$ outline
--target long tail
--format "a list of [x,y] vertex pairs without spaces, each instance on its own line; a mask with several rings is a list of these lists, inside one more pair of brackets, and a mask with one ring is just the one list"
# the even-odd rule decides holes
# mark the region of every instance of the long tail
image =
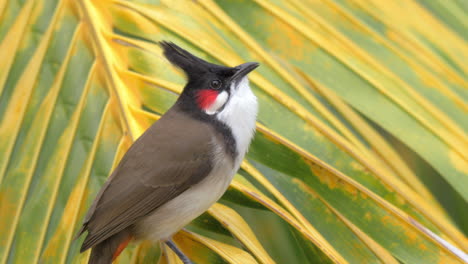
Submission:
[[88,264],[111,264],[113,260],[115,260],[125,248],[131,240],[133,238],[126,232],[121,232],[116,234],[96,245],[92,249],[91,255]]

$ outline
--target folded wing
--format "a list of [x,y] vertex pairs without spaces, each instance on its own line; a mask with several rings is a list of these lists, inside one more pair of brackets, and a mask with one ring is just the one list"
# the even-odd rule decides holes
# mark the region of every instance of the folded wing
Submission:
[[196,184],[209,174],[212,168],[212,141],[214,137],[212,129],[205,123],[192,119],[177,111],[170,110],[164,116],[149,129],[132,145],[97,196],[86,217],[80,234],[89,231],[80,251],[88,249],[137,222],[141,218],[152,213],[156,209],[174,198],[192,186]]

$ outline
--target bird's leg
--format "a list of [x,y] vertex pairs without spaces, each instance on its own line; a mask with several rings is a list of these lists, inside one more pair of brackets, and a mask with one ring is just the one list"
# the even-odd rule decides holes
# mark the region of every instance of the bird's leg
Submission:
[[193,264],[190,260],[175,244],[172,240],[173,239],[168,239],[170,240],[166,240],[165,242],[169,248],[171,248],[181,260],[184,264]]

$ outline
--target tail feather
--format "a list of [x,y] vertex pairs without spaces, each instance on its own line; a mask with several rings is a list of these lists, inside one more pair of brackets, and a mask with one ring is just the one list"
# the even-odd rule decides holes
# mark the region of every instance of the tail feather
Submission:
[[122,250],[125,248],[132,238],[130,234],[124,230],[114,235],[107,239],[92,247],[91,255],[88,264],[111,264],[114,259],[118,257]]

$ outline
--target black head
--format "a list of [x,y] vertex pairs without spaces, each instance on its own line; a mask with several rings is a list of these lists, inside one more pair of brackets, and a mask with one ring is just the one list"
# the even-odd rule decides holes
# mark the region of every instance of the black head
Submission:
[[[240,80],[259,65],[258,63],[254,62],[245,63],[235,67],[228,67],[211,63],[197,57],[173,43],[171,42],[161,41],[160,45],[163,49],[164,56],[174,65],[182,70],[188,78],[188,81],[181,96],[181,100],[186,97],[194,99],[200,99],[197,104],[198,107],[202,107],[206,104],[210,103],[210,100],[225,90],[229,94],[231,94],[231,84],[238,82]],[[195,102],[197,100],[191,100]]]

